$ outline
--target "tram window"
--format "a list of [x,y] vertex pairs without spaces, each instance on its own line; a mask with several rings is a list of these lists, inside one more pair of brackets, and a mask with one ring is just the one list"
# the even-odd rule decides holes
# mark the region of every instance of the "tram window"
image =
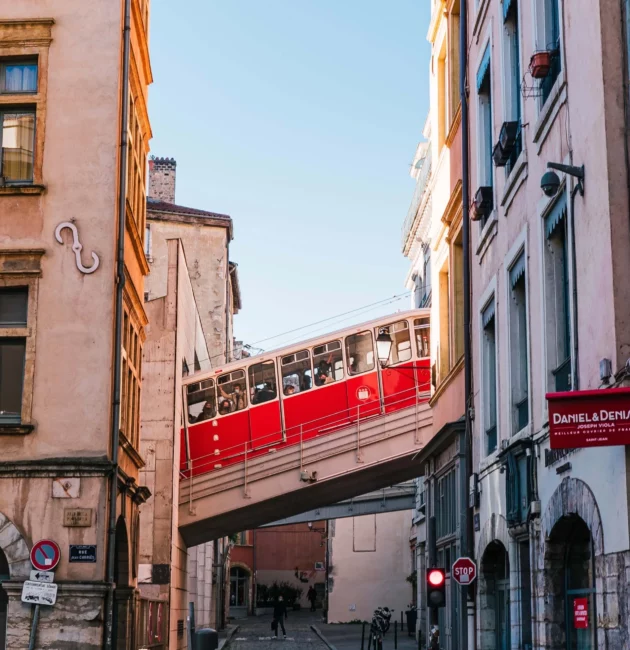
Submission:
[[430,357],[430,319],[427,317],[423,318],[414,319],[414,332],[416,341],[418,356],[422,358]]
[[282,382],[283,392],[286,396],[309,390],[312,386],[312,371],[309,350],[305,350],[289,355],[282,358],[281,362],[282,370]]
[[374,353],[373,338],[370,331],[366,331],[346,337],[346,353],[348,364],[348,371],[350,375],[356,375],[373,370],[375,366],[374,359]]
[[249,380],[251,399],[252,404],[258,404],[275,399],[277,396],[277,387],[274,361],[270,360],[249,366]]
[[247,400],[245,384],[245,372],[242,370],[236,370],[229,373],[219,376],[217,380],[218,398],[218,411],[220,415],[224,415],[244,409],[247,405]]
[[411,345],[411,338],[407,321],[400,321],[383,328],[384,332],[389,335],[392,341],[392,345],[387,363],[387,365],[394,365],[411,360],[412,356]]
[[316,386],[320,386],[344,379],[343,358],[341,344],[340,340],[336,340],[313,348],[314,381]]
[[193,384],[189,384],[187,390],[187,402],[189,423],[195,423],[214,418],[216,415],[216,402],[215,385],[213,379],[208,379]]

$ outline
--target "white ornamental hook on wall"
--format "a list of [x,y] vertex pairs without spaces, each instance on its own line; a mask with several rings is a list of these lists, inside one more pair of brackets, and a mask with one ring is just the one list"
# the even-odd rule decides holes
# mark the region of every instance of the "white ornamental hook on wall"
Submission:
[[83,247],[79,240],[78,231],[75,225],[70,222],[62,222],[55,228],[55,239],[61,244],[63,244],[63,240],[61,236],[61,232],[65,227],[71,230],[73,234],[72,250],[75,252],[76,264],[79,271],[85,274],[93,273],[99,267],[100,261],[98,255],[94,252],[92,252],[92,257],[94,261],[91,267],[86,267],[82,265],[81,252]]

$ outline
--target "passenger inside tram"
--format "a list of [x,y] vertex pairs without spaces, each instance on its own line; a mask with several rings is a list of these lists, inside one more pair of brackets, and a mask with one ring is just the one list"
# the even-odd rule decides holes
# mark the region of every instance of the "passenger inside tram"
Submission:
[[244,409],[246,406],[246,396],[242,388],[241,384],[237,383],[232,384],[227,384],[224,386],[219,385],[219,391],[222,397],[226,399],[230,402],[231,411],[236,411]]
[[284,395],[287,396],[295,394],[296,390],[294,385],[292,384],[287,384],[284,388]]
[[216,411],[214,403],[209,401],[206,401],[203,406],[202,410],[196,418],[191,417],[191,422],[199,422],[211,419],[216,416]]
[[222,415],[226,415],[232,412],[232,406],[229,400],[225,399],[220,402],[219,409],[219,414]]

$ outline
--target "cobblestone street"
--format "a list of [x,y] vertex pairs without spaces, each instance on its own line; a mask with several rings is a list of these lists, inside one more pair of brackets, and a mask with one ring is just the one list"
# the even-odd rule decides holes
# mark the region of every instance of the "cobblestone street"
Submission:
[[226,647],[230,650],[249,650],[255,648],[259,650],[270,650],[289,643],[292,648],[308,648],[312,650],[320,650],[326,648],[325,644],[320,640],[310,626],[321,622],[321,616],[319,612],[315,614],[307,611],[290,612],[285,624],[287,638],[283,640],[281,629],[277,640],[271,629],[271,615],[252,617],[233,622],[239,625],[239,629]]

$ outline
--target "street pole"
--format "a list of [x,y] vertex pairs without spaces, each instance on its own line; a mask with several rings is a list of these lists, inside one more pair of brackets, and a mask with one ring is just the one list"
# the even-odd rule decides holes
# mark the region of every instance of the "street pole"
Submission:
[[40,612],[40,605],[38,604],[34,606],[34,611],[30,633],[29,642],[29,646],[28,650],[35,650],[36,635],[39,618]]
[[[470,477],[472,470],[472,429],[471,424],[472,394],[471,316],[470,242],[469,184],[469,122],[467,88],[467,61],[468,57],[467,26],[467,0],[460,0],[460,67],[459,71],[462,139],[462,226],[463,252],[464,362],[464,385],[465,431],[460,436],[459,475],[459,490],[460,506],[459,529],[460,556],[472,556],[470,511],[468,503],[468,494]],[[460,650],[469,650],[468,629],[468,586],[460,586],[459,591],[459,646]]]

